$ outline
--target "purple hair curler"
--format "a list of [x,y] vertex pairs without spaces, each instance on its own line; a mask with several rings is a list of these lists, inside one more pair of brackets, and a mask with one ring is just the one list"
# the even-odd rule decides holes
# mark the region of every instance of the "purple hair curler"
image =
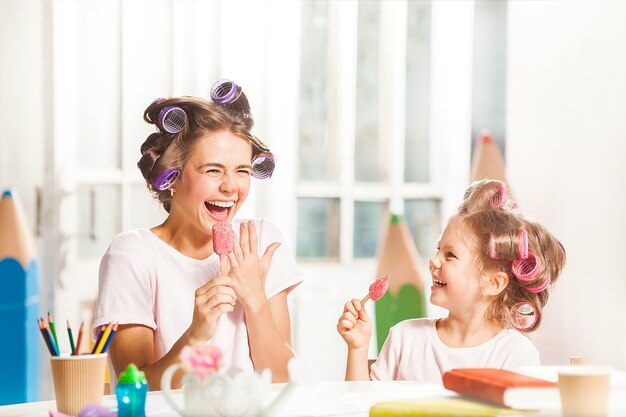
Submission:
[[153,184],[154,188],[160,191],[163,191],[168,189],[175,183],[178,178],[180,174],[180,170],[176,168],[172,168],[164,171],[154,180]]
[[181,131],[185,126],[187,117],[185,111],[179,107],[175,106],[166,106],[160,111],[159,116],[159,127],[164,131],[170,134],[175,134]]
[[266,155],[262,155],[256,157],[252,162],[252,170],[251,174],[254,178],[261,179],[266,179],[272,176],[275,167],[275,163],[274,159],[270,156]]
[[213,102],[220,105],[230,104],[237,100],[240,95],[241,95],[242,91],[237,84],[230,80],[226,79],[221,79],[216,82],[212,85],[210,92],[210,96]]
[[533,327],[537,321],[539,317],[537,310],[533,304],[528,301],[522,301],[515,304],[509,311],[509,318],[512,327],[518,330],[523,331],[527,330]]

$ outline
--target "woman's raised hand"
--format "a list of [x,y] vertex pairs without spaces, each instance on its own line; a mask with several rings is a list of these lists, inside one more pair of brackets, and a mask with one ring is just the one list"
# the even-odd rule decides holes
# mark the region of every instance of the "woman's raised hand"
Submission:
[[216,331],[218,318],[225,313],[233,311],[237,298],[234,290],[230,285],[230,278],[221,276],[212,279],[196,290],[192,322],[189,329],[190,337],[199,340],[208,340],[212,338]]
[[359,299],[353,299],[345,304],[343,313],[338,321],[337,330],[348,346],[348,348],[355,349],[363,348],[368,346],[372,331],[372,325],[370,317],[369,317]]
[[230,266],[229,277],[232,279],[230,283],[243,307],[255,309],[262,303],[266,301],[265,290],[265,281],[275,250],[281,245],[277,241],[269,245],[262,257],[259,258],[258,251],[258,241],[256,229],[253,221],[247,221],[240,224],[239,242],[234,244],[234,248],[228,257]]

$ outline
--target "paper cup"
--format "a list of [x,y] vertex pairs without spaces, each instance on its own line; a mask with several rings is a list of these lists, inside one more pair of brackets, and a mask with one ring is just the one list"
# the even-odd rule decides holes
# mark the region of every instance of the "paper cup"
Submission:
[[107,353],[103,354],[51,357],[51,367],[54,385],[55,398],[58,411],[65,414],[76,416],[86,404],[100,404],[104,393],[105,375],[105,369],[107,365]]
[[563,417],[606,417],[608,414],[608,405],[611,368],[579,365],[563,368],[558,371],[558,383],[561,400],[562,410]]

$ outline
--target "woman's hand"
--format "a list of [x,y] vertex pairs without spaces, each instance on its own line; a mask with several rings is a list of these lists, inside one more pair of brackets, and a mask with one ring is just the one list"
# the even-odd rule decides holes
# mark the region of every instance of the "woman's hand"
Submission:
[[344,311],[337,324],[337,330],[347,344],[349,349],[359,349],[368,346],[372,331],[372,324],[369,316],[361,304],[360,300],[354,299],[346,303],[344,307]]
[[230,266],[229,277],[232,279],[230,284],[234,290],[238,300],[242,303],[244,309],[250,308],[257,309],[262,303],[267,301],[265,294],[265,282],[274,252],[281,244],[277,242],[272,243],[266,250],[262,257],[259,259],[258,250],[258,241],[256,229],[253,221],[249,221],[240,223],[240,232],[239,243],[234,245],[234,249],[228,256]]
[[196,290],[194,308],[192,322],[189,328],[189,334],[191,338],[198,340],[208,340],[212,338],[216,331],[218,318],[225,313],[233,311],[237,298],[234,290],[230,285],[231,281],[229,277],[217,277],[212,279]]

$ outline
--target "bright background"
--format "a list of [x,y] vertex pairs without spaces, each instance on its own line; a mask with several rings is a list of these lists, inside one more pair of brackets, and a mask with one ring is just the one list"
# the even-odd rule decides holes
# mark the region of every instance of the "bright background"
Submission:
[[[564,364],[571,355],[581,355],[586,362],[626,368],[626,276],[622,262],[626,253],[626,18],[625,1],[465,1],[461,2],[373,1],[39,1],[1,0],[0,5],[0,190],[12,186],[19,194],[37,238],[41,276],[41,310],[53,312],[58,322],[88,320],[96,294],[98,262],[114,234],[130,228],[155,226],[165,214],[149,196],[136,167],[140,145],[152,129],[142,121],[143,110],[156,97],[175,95],[206,96],[213,81],[229,77],[244,87],[252,106],[256,131],[277,156],[277,171],[269,182],[257,182],[241,216],[263,216],[280,226],[307,279],[290,297],[295,349],[321,379],[342,379],[346,350],[334,328],[345,299],[361,296],[375,276],[377,246],[390,213],[404,213],[421,257],[424,276],[429,281],[426,261],[447,218],[454,211],[468,183],[473,140],[482,128],[490,128],[505,156],[508,180],[524,212],[548,227],[565,245],[569,261],[546,307],[543,327],[532,336],[546,364]],[[52,398],[46,361],[42,361],[42,398]],[[441,316],[445,312],[430,309],[429,316]]]

